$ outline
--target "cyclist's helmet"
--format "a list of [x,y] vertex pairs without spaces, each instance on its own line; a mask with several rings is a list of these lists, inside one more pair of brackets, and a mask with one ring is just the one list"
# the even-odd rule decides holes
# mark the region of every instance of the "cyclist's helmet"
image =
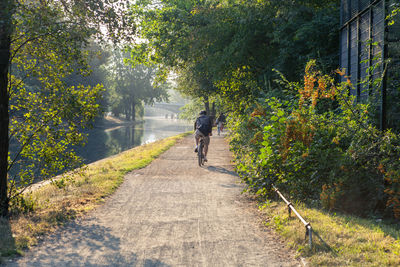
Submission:
[[208,113],[204,110],[200,112],[199,115],[206,115]]

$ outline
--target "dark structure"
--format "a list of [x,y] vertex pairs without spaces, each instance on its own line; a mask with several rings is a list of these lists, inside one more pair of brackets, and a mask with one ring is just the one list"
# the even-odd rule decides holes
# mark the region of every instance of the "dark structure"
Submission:
[[388,120],[392,120],[393,115],[400,116],[400,114],[393,114],[388,112],[388,103],[395,99],[388,97],[396,94],[400,87],[395,80],[399,81],[399,64],[398,59],[400,58],[399,45],[399,27],[400,21],[389,27],[386,18],[398,1],[399,0],[341,0],[341,7],[340,57],[340,64],[341,68],[346,70],[346,74],[351,80],[353,87],[349,92],[357,97],[357,101],[362,102],[372,96],[376,97],[375,101],[378,108],[377,114],[381,130],[387,127]]

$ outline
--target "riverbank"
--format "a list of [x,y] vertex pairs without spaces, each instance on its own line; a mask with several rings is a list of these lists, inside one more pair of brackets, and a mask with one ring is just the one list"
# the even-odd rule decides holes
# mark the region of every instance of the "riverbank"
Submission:
[[94,128],[108,130],[121,127],[134,125],[139,124],[144,122],[144,119],[136,120],[137,121],[126,120],[122,118],[111,116],[108,115],[97,120],[94,125]]
[[0,255],[2,258],[20,254],[26,249],[37,244],[40,239],[44,236],[55,231],[58,227],[75,218],[81,216],[101,203],[118,188],[119,185],[123,182],[125,174],[133,170],[143,168],[189,133],[185,133],[131,149],[109,158],[90,164],[85,168],[64,178],[58,179],[56,183],[52,183],[41,187],[25,196],[23,205],[29,205],[32,210],[25,214],[13,215],[9,221],[4,220],[0,222]]

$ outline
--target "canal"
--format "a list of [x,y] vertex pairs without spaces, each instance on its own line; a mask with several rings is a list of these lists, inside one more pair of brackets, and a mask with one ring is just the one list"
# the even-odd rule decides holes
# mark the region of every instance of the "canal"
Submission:
[[105,126],[96,126],[87,132],[88,138],[86,145],[76,149],[78,155],[81,156],[86,164],[111,156],[132,148],[138,146],[189,131],[193,129],[193,125],[185,121],[174,119],[170,119],[162,117],[144,117],[144,123],[128,124],[126,123],[119,125],[114,124],[109,127]]

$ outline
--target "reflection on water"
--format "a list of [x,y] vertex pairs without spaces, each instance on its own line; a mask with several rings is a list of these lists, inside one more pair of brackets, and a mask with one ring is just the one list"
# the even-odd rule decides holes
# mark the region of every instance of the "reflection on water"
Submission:
[[119,153],[128,149],[168,137],[192,130],[192,125],[183,121],[152,117],[145,117],[145,122],[136,125],[124,126],[107,129],[95,129],[88,131],[88,141],[85,147],[76,149],[79,156],[83,157],[85,163],[90,163]]

